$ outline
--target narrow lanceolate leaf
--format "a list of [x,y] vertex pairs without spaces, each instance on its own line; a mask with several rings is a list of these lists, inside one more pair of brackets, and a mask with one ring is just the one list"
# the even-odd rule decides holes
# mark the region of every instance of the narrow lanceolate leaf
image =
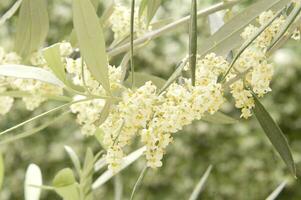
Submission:
[[191,71],[191,78],[192,84],[194,87],[195,83],[195,79],[196,63],[197,43],[197,1],[195,0],[191,0],[191,15],[190,19],[189,36],[189,64]]
[[[142,86],[147,82],[150,81],[159,89],[163,87],[165,85],[166,81],[163,79],[159,77],[145,73],[141,72],[136,72],[134,73],[135,79],[135,87],[138,88]],[[130,87],[131,84],[129,80],[131,80],[132,75],[130,75],[127,81],[125,81],[124,85],[128,87]]]
[[185,60],[182,61],[178,64],[176,69],[166,82],[161,88],[159,92],[159,94],[163,93],[170,85],[180,77],[185,66],[187,62],[186,58]]
[[293,23],[299,14],[300,14],[301,10],[301,3],[298,3],[291,13],[288,17],[285,23],[282,27],[280,31],[277,34],[269,47],[267,51],[269,51],[282,37],[287,31],[289,28]]
[[149,24],[153,18],[161,4],[161,0],[148,0],[147,9],[147,24]]
[[109,116],[112,104],[110,101],[106,101],[106,102],[104,106],[101,111],[99,118],[95,123],[98,127],[104,123],[108,117]]
[[70,158],[78,174],[79,174],[81,170],[81,166],[80,161],[77,155],[74,150],[70,147],[66,145],[65,147],[64,145],[64,147]]
[[130,58],[131,74],[131,85],[133,88],[135,84],[134,67],[134,30],[135,32],[134,28],[135,12],[135,0],[132,0],[131,3],[131,10],[130,27],[130,46],[131,44],[130,51]]
[[278,12],[274,17],[269,20],[266,24],[261,27],[260,28],[260,29],[255,32],[254,35],[244,42],[232,60],[229,67],[221,80],[224,81],[227,76],[230,72],[234,65],[238,59],[249,46],[260,36],[262,32],[266,30],[275,20],[276,19],[280,16],[285,7],[279,11]]
[[216,124],[233,124],[238,122],[239,121],[223,113],[218,111],[218,112],[214,113],[216,114],[210,115],[212,114],[207,114],[200,119],[203,121],[204,121]]
[[34,164],[30,164],[26,171],[25,180],[24,190],[25,200],[40,200],[41,188],[35,187],[33,187],[33,185],[38,186],[42,186],[42,174],[40,169],[39,166],[38,166]]
[[140,3],[138,14],[139,18],[141,18],[145,11],[147,7],[147,4],[149,0],[142,0]]
[[199,182],[194,189],[189,199],[190,200],[197,200],[204,187],[207,180],[209,176],[212,169],[212,168],[211,164],[207,169],[203,176],[201,178]]
[[13,77],[15,78],[32,79],[55,85],[60,87],[64,87],[64,83],[61,81],[53,74],[51,72],[41,68],[29,66],[21,65],[9,64],[5,64],[7,65],[0,65],[0,75],[5,76]]
[[101,23],[103,27],[106,27],[108,25],[108,21],[112,14],[113,14],[115,6],[115,2],[113,0],[109,5],[104,11],[101,17],[100,18],[100,25]]
[[93,200],[92,186],[92,182],[94,171],[94,156],[92,150],[89,148],[88,147],[86,154],[83,168],[82,172],[80,176],[80,191],[81,199],[86,200]]
[[214,52],[219,55],[228,55],[229,51],[241,45],[243,41],[240,35],[244,28],[246,26],[252,22],[256,17],[266,10],[271,9],[276,12],[280,10],[290,2],[290,0],[265,0],[263,1],[258,1],[249,7],[239,14],[234,17],[210,37],[206,40],[204,42],[199,50],[200,55],[205,55],[209,53]]
[[43,52],[44,57],[48,65],[48,66],[53,72],[62,82],[66,82],[66,77],[65,68],[63,63],[61,59],[60,52],[60,44],[58,43],[59,44],[55,44],[49,47],[44,49]]
[[[146,147],[145,146],[133,152],[124,158],[122,164],[121,168],[119,172],[124,169],[126,168],[130,165],[135,161],[141,157],[146,149]],[[101,186],[113,177],[117,173],[114,173],[110,170],[108,170],[103,173],[103,174],[99,176],[95,182],[93,183],[92,188],[95,189],[99,188]],[[99,167],[98,169],[100,169]]]
[[4,168],[5,170],[4,166],[4,162],[2,154],[0,152],[0,192],[1,190],[4,178],[4,170],[5,172]]
[[288,182],[284,181],[265,199],[268,200],[275,200],[279,195],[285,187],[287,183]]
[[73,0],[73,21],[75,30],[80,48],[81,53],[84,59],[87,66],[91,73],[98,82],[102,84],[103,88],[110,94],[110,85],[108,75],[108,62],[106,52],[105,41],[102,28],[100,24],[94,8],[90,1],[82,0]]
[[16,1],[12,7],[0,18],[0,26],[2,25],[9,19],[14,15],[20,6],[22,2],[22,0],[17,0],[19,1]]
[[214,13],[208,16],[208,18],[210,29],[210,33],[213,34],[219,30],[224,24],[224,20],[225,12],[221,11],[220,12]]
[[35,0],[23,0],[21,5],[17,28],[15,44],[15,48],[16,52],[24,58],[26,58],[33,52],[39,49],[42,45],[48,33],[49,26],[49,22],[47,10],[47,0],[41,0],[37,1]]
[[65,168],[58,172],[53,181],[53,187],[54,187],[56,192],[65,200],[80,200],[78,188],[78,184],[76,181],[72,170],[68,168]]
[[27,130],[21,133],[12,136],[6,137],[8,138],[2,139],[0,141],[0,145],[2,145],[17,141],[18,140],[26,138],[38,133],[41,133],[42,130],[57,122],[62,122],[63,118],[70,112],[68,110],[66,113],[62,114],[57,117],[53,119],[48,119],[46,122],[39,126],[32,129]]
[[253,95],[255,102],[255,104],[254,113],[257,119],[265,133],[279,154],[286,164],[291,173],[295,176],[296,176],[296,170],[294,161],[286,138],[282,131],[277,124],[263,106],[258,99],[254,93]]
[[149,24],[153,18],[161,4],[161,0],[142,0],[139,7],[139,17],[140,19],[145,12],[146,10],[146,20],[147,24]]
[[140,186],[143,179],[146,174],[148,168],[146,165],[141,172],[133,188],[131,195],[130,200],[133,200],[136,192],[137,191],[139,186]]

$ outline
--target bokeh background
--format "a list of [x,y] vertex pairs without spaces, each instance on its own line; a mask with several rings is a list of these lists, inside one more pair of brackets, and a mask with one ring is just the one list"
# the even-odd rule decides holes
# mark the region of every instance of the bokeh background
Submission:
[[[188,199],[193,189],[208,166],[213,164],[213,169],[205,188],[201,195],[201,199],[212,199],[216,200],[229,199],[234,200],[238,199],[249,200],[265,199],[282,181],[287,180],[287,186],[278,198],[284,200],[301,199],[301,184],[299,179],[294,180],[287,170],[279,156],[275,152],[255,119],[245,120],[240,119],[238,123],[230,125],[222,125],[198,121],[194,123],[175,135],[174,143],[168,148],[168,152],[164,159],[164,166],[157,170],[149,170],[137,194],[136,199],[154,200],[161,199],[173,200],[178,199]],[[83,158],[87,147],[93,148],[95,152],[101,148],[94,138],[89,138],[82,136],[73,116],[69,115],[62,121],[50,127],[31,137],[0,147],[5,157],[6,172],[5,176],[4,187],[0,193],[0,200],[16,200],[23,199],[23,187],[25,170],[30,163],[35,163],[41,167],[45,184],[50,184],[53,177],[61,168],[72,167],[71,162],[64,150],[64,145],[69,145]],[[290,41],[283,48],[278,50],[271,58],[276,64],[276,72],[272,84],[273,91],[263,99],[263,103],[285,133],[291,146],[297,166],[298,174],[300,178],[301,142],[301,56],[301,47],[300,42]],[[143,71],[166,78],[172,73],[177,62],[187,54],[188,46],[188,27],[184,27],[157,39],[141,50],[135,57],[138,70]],[[48,0],[51,23],[47,43],[49,44],[68,39],[72,28],[71,0]],[[40,108],[33,112],[26,111],[21,101],[17,101],[14,107],[8,115],[0,117],[0,130],[10,127],[24,120],[56,106],[55,102],[45,103]],[[189,13],[190,6],[188,0],[163,0],[162,5],[157,14],[156,19],[177,19]],[[123,199],[129,199],[131,191],[145,163],[143,158],[120,174],[118,178],[123,184]],[[0,45],[8,50],[12,50],[17,17],[14,17],[0,27]],[[114,178],[104,186],[95,192],[96,199],[114,200]],[[199,22],[199,46],[210,33],[207,18],[201,18]],[[224,111],[239,120],[239,111],[233,108],[231,101],[223,107]],[[0,16],[16,1],[10,0],[0,0]],[[46,191],[42,193],[42,199],[51,200],[60,199],[55,193]],[[244,1],[232,11],[233,15],[254,1]],[[217,2],[213,0],[203,0],[199,2],[199,7],[205,7]],[[46,118],[26,126],[25,129],[29,129],[45,122]],[[121,57],[113,58],[112,63],[118,65]],[[102,1],[99,14],[109,1]],[[105,33],[110,37],[110,30]],[[138,144],[133,144],[133,148]]]

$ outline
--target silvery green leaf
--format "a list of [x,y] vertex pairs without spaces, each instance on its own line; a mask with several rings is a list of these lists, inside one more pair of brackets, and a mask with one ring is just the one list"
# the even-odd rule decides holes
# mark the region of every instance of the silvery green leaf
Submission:
[[94,156],[92,151],[91,148],[88,148],[85,157],[85,161],[84,161],[82,173],[80,175],[80,190],[82,199],[87,200],[93,200],[92,183],[93,176],[94,172]]
[[[126,168],[130,165],[135,161],[141,157],[146,149],[146,147],[144,146],[133,152],[124,158],[122,164],[120,171],[121,171]],[[101,186],[113,177],[116,173],[114,173],[110,170],[107,170],[97,178],[94,182],[92,186],[93,189],[99,188]]]
[[[136,72],[134,73],[135,79],[135,87],[139,88],[140,87],[144,85],[147,81],[152,81],[153,84],[159,89],[163,87],[166,81],[163,79],[159,77],[145,73],[141,72]],[[133,75],[129,75],[128,79],[126,80],[124,84],[125,86],[130,87],[131,82],[130,84],[131,76]]]
[[263,106],[258,99],[254,93],[253,95],[255,103],[254,113],[259,123],[272,144],[283,160],[286,164],[293,176],[296,176],[296,169],[292,154],[287,140],[285,136],[280,128]]
[[143,179],[146,174],[148,168],[146,165],[141,172],[132,190],[132,191],[131,195],[130,200],[133,200],[137,190],[141,183]]
[[35,187],[32,186],[42,186],[42,174],[40,169],[39,166],[38,166],[34,164],[30,164],[26,171],[25,177],[25,181],[24,190],[25,200],[40,200],[41,188]]
[[210,33],[213,34],[219,30],[224,24],[224,13],[226,12],[222,11],[219,11],[221,12],[217,12],[212,14],[208,16],[208,18],[210,29]]
[[43,54],[48,66],[53,72],[62,82],[66,82],[66,78],[65,67],[61,59],[60,50],[60,43],[58,43],[44,49],[43,50]]
[[212,168],[211,164],[207,169],[203,176],[202,176],[200,180],[194,189],[189,199],[190,200],[197,200],[200,194],[204,188],[206,182],[211,172]]
[[70,147],[66,145],[64,147],[70,158],[74,166],[78,173],[80,173],[81,169],[81,166],[80,161],[77,155],[74,150]]
[[15,48],[16,52],[24,58],[26,58],[32,53],[40,48],[45,40],[48,33],[49,26],[49,22],[47,8],[47,0],[41,0],[38,1],[34,0],[23,0],[21,6],[18,21],[16,36],[15,44]]
[[204,121],[217,124],[233,124],[238,122],[239,121],[223,113],[218,111],[218,112],[215,113],[211,115],[212,114],[207,114],[200,119],[203,121]]
[[287,183],[288,182],[284,181],[265,199],[268,200],[275,200],[279,195],[285,187]]
[[2,25],[16,13],[22,2],[22,0],[17,0],[19,1],[16,1],[12,7],[3,15],[2,16],[0,19],[0,26]]
[[243,41],[240,35],[244,28],[254,20],[258,16],[263,12],[269,9],[272,9],[276,12],[280,10],[290,2],[290,0],[264,0],[262,1],[258,1],[253,4],[247,8],[239,14],[235,16],[231,19],[225,24],[216,32],[210,37],[202,43],[201,47],[198,52],[203,56],[209,53],[213,52],[219,55],[226,55],[232,50],[237,47],[241,45]]
[[47,120],[46,122],[39,126],[25,131],[21,133],[15,134],[13,134],[13,135],[1,140],[0,143],[0,145],[2,145],[17,141],[18,140],[26,138],[38,133],[41,133],[41,129],[42,130],[57,122],[61,122],[62,120],[66,115],[67,114],[69,114],[69,112],[66,112],[53,119]]
[[161,4],[161,0],[148,0],[147,3],[148,3],[147,6],[147,24],[149,24],[153,18]]
[[106,51],[105,41],[102,28],[100,24],[94,8],[90,1],[82,0],[73,0],[73,22],[79,45],[80,51],[87,66],[89,70],[94,77],[98,82],[102,84],[103,88],[110,94],[110,85],[108,75],[108,62],[107,58]]
[[56,175],[53,181],[53,187],[54,187],[56,192],[65,200],[80,200],[79,192],[78,188],[78,184],[75,179],[73,172],[70,168],[66,168],[61,170],[56,174]]
[[7,76],[17,78],[28,79],[32,79],[52,84],[60,87],[64,87],[64,83],[61,81],[53,74],[51,72],[41,68],[23,65],[9,64],[5,64],[7,65],[0,65],[0,75],[5,76]]

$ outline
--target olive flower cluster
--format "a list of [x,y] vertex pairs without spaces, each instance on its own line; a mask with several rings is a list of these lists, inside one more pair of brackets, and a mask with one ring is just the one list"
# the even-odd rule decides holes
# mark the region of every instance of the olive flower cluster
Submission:
[[[119,42],[126,38],[130,33],[130,28],[129,30],[130,24],[131,13],[128,8],[124,6],[117,2],[114,8],[114,11],[111,16],[109,20],[110,20],[111,27],[113,32],[114,32],[114,41]],[[144,18],[138,16],[138,9],[135,9],[134,22],[134,28],[135,32],[138,37],[145,34],[147,32],[151,30],[151,26],[148,26],[145,22]]]
[[[285,23],[285,19],[283,15],[274,20],[272,24],[261,33],[255,40],[241,55],[236,62],[227,79],[228,80],[241,73],[248,72],[243,78],[230,85],[232,95],[235,100],[235,106],[241,109],[241,117],[245,118],[249,118],[252,114],[251,109],[255,106],[253,97],[250,89],[252,89],[254,93],[260,97],[261,97],[272,90],[269,86],[273,75],[273,65],[268,60],[266,55],[266,51],[283,24]],[[254,34],[258,31],[260,27],[249,25],[245,29],[240,36],[245,40],[247,40],[254,36]],[[274,13],[271,11],[266,11],[259,16],[257,20],[260,26],[263,26],[270,20],[274,17]]]

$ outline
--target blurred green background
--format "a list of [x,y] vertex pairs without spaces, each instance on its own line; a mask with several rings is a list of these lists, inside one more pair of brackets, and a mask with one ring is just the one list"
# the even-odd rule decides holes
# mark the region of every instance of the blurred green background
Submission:
[[[208,166],[213,164],[213,169],[205,188],[201,195],[201,199],[212,199],[216,200],[229,199],[257,200],[266,198],[282,181],[287,180],[288,184],[279,197],[284,200],[301,199],[300,181],[292,178],[280,158],[275,152],[254,118],[250,120],[241,120],[235,125],[220,125],[198,121],[175,135],[174,143],[168,148],[168,152],[164,159],[164,166],[157,170],[149,170],[135,199],[155,200],[160,199],[188,199],[193,189]],[[4,187],[0,193],[0,200],[16,200],[23,199],[23,187],[25,170],[30,163],[35,163],[41,167],[45,184],[51,184],[52,179],[56,172],[65,167],[73,167],[64,149],[64,145],[70,145],[83,159],[87,146],[92,147],[96,152],[101,148],[94,139],[82,136],[75,121],[74,116],[70,115],[60,122],[31,137],[0,147],[5,157],[5,164],[6,170]],[[301,108],[300,104],[301,96],[301,47],[300,42],[290,41],[270,58],[276,63],[276,73],[272,83],[273,91],[264,98],[262,102],[278,123],[288,138],[297,164],[298,175],[300,176],[301,144]],[[141,50],[135,57],[138,70],[145,71],[166,78],[171,74],[177,62],[187,54],[188,40],[188,27],[183,27],[174,32],[160,37]],[[51,23],[47,43],[51,44],[68,38],[72,28],[71,0],[48,0]],[[26,111],[22,101],[16,101],[15,106],[7,116],[1,116],[0,125],[0,131],[56,106],[55,102],[45,103],[40,108],[33,112]],[[169,18],[177,19],[189,12],[189,0],[164,0],[156,18],[161,19]],[[123,199],[129,199],[131,191],[146,161],[142,158],[120,174],[119,178],[123,184]],[[17,17],[13,17],[4,25],[0,27],[0,45],[8,50],[12,50]],[[103,187],[95,191],[95,199],[114,200],[114,180],[112,180]],[[199,45],[202,45],[202,40],[210,34],[208,26],[208,18],[199,19]],[[239,119],[239,111],[232,107],[233,101],[224,105],[224,111],[235,118]],[[15,2],[9,0],[0,0],[0,16]],[[60,199],[55,193],[46,191],[42,193],[42,199]],[[210,0],[203,0],[199,2],[199,7],[204,7],[218,1]],[[43,123],[49,119],[43,119],[24,127],[29,129]],[[254,1],[245,1],[234,11],[239,11]],[[111,63],[118,65],[120,58],[116,57]],[[108,2],[101,4],[100,12]]]

